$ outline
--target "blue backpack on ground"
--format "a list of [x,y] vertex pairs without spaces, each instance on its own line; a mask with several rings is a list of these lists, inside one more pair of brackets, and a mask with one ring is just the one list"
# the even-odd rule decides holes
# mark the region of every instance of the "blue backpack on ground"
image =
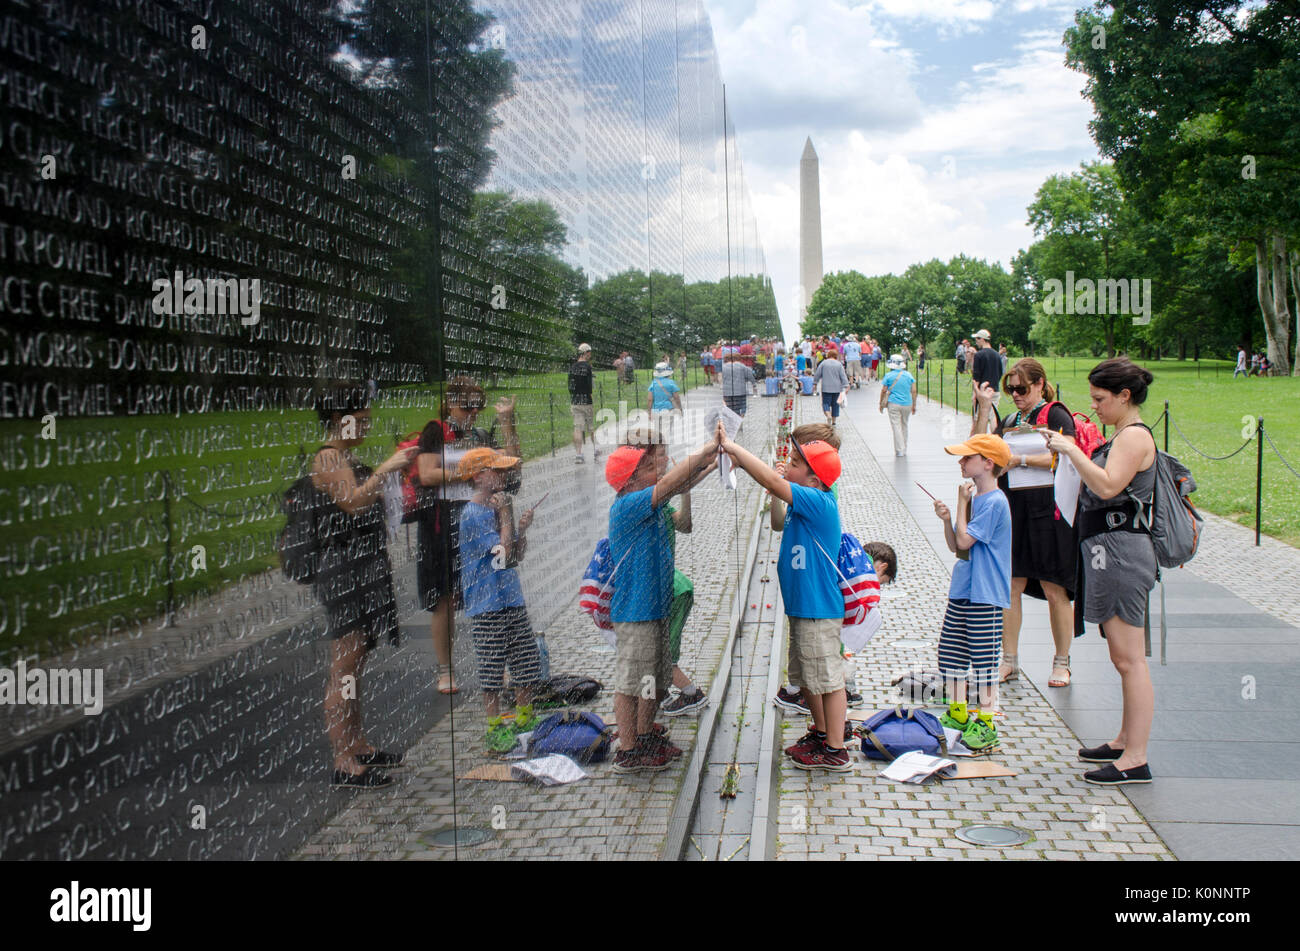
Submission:
[[603,761],[608,754],[611,744],[609,730],[601,719],[593,713],[568,711],[551,715],[535,727],[529,745],[528,753],[530,757],[558,754],[567,756],[582,764]]
[[920,750],[923,754],[946,756],[948,751],[943,727],[934,715],[919,709],[908,709],[901,707],[877,712],[863,724],[859,731],[862,738],[862,751],[868,759],[891,761],[907,752]]

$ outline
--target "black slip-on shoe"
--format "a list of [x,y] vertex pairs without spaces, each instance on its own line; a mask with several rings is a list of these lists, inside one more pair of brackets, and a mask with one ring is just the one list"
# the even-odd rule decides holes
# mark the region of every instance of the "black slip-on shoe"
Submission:
[[1125,770],[1119,770],[1112,763],[1108,763],[1099,769],[1085,773],[1083,778],[1089,783],[1108,786],[1128,784],[1147,784],[1152,782],[1152,777],[1149,766],[1145,764]]
[[1093,748],[1083,748],[1078,751],[1078,757],[1081,761],[1104,763],[1116,760],[1122,755],[1123,750],[1111,748],[1107,743]]
[[373,769],[367,769],[364,773],[356,775],[349,774],[335,769],[331,785],[335,788],[344,788],[360,790],[370,790],[382,788],[391,785],[393,781],[392,777],[379,770]]
[[404,753],[377,750],[369,754],[358,754],[353,757],[358,765],[369,767],[378,767],[386,769],[405,768]]

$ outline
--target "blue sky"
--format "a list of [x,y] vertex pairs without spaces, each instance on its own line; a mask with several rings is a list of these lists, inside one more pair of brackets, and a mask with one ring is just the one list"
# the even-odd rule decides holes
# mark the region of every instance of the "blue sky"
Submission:
[[811,136],[820,158],[825,272],[854,268],[868,275],[900,270],[917,261],[963,253],[1006,263],[1033,240],[1024,211],[1043,179],[1099,157],[1086,127],[1093,110],[1081,94],[1085,78],[1065,67],[1061,38],[1081,0],[706,0],[749,184],[787,338],[797,336],[798,164],[805,137]]

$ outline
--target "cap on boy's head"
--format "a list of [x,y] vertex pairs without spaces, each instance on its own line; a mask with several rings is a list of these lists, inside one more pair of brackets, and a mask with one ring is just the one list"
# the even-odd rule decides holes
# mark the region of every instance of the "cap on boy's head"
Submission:
[[817,477],[827,489],[831,488],[841,475],[841,462],[837,451],[826,442],[818,440],[801,445],[796,442],[791,443],[804,459]]
[[617,491],[621,491],[635,471],[646,453],[647,449],[630,446],[623,446],[614,450],[608,457],[605,468],[605,476],[608,483]]
[[589,343],[581,343],[578,348],[578,352],[581,353],[591,352],[592,349]]
[[493,449],[484,447],[472,449],[465,454],[459,465],[459,474],[467,480],[488,468],[501,469],[510,469],[520,462],[519,458],[507,456]]
[[964,442],[953,445],[945,446],[945,452],[957,456],[980,455],[994,462],[997,466],[1005,468],[1009,465],[1012,454],[1009,447],[1002,437],[991,434],[977,434],[970,437]]
[[991,336],[988,330],[984,329],[979,329],[973,336],[974,338],[979,339],[983,339],[988,340]]

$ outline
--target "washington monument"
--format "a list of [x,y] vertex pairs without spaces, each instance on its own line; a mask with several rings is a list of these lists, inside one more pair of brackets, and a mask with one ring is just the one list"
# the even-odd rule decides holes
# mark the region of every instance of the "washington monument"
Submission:
[[806,140],[800,163],[800,258],[799,319],[802,324],[812,297],[822,282],[823,271],[819,185],[819,161],[810,137]]

